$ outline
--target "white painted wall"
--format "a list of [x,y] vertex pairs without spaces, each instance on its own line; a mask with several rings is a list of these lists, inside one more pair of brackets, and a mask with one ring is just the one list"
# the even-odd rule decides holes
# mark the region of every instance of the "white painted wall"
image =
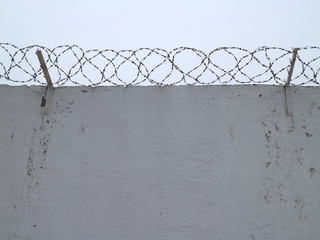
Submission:
[[51,100],[47,97],[47,115],[41,103],[45,87],[11,87],[2,85],[0,92],[0,239],[57,240],[96,240],[100,239],[123,240],[162,240],[257,239],[261,240],[278,239],[320,239],[320,88],[293,87],[288,100],[288,110],[293,112],[293,116],[286,115],[284,87],[268,86],[140,87],[56,88]]

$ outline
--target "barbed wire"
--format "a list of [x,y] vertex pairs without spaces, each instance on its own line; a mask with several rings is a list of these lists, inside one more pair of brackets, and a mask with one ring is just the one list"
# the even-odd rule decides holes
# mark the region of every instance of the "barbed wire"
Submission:
[[[194,48],[184,47],[176,48],[170,51],[158,48],[140,48],[136,50],[122,50],[118,51],[110,49],[100,50],[95,49],[85,50],[76,45],[65,45],[56,47],[52,49],[43,46],[35,45],[21,48],[9,43],[0,43],[0,83],[8,82],[18,84],[43,85],[47,84],[35,53],[37,49],[42,51],[54,86],[75,85],[89,86],[108,85],[120,86],[139,85],[201,85],[224,84],[268,84],[285,85],[293,50],[276,47],[261,47],[251,51],[237,47],[225,47],[217,48],[207,53]],[[294,85],[320,85],[318,78],[320,67],[320,47],[311,46],[299,48],[291,84]]]

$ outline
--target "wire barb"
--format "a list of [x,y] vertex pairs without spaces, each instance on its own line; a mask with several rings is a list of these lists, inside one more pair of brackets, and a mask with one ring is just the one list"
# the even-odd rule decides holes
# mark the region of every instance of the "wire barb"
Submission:
[[[269,84],[285,86],[294,85],[307,85],[320,86],[318,77],[320,70],[320,47],[310,47],[296,48],[289,50],[277,47],[260,47],[252,51],[237,47],[222,47],[206,52],[194,48],[180,47],[169,51],[159,48],[141,48],[134,50],[118,50],[108,49],[100,50],[96,49],[84,50],[76,45],[63,45],[50,49],[44,46],[34,45],[21,48],[9,43],[0,43],[0,84],[11,82],[19,84],[62,86],[72,86],[76,85],[85,86],[154,86],[177,85],[213,85],[236,84]],[[34,49],[37,54],[39,63],[35,62]],[[286,60],[291,57],[290,63]],[[295,74],[292,73],[295,67]]]

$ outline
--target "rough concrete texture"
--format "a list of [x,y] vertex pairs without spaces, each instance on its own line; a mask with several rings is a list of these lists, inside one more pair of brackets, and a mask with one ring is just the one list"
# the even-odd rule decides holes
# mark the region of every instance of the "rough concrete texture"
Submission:
[[54,89],[52,96],[45,95],[45,87],[21,87],[0,86],[0,239],[31,240],[96,240],[101,239],[124,240],[172,240],[247,239],[251,240],[290,239],[320,239],[320,88],[293,87],[289,89],[286,101],[284,87],[268,86],[149,87],[108,87],[88,88],[74,87]]

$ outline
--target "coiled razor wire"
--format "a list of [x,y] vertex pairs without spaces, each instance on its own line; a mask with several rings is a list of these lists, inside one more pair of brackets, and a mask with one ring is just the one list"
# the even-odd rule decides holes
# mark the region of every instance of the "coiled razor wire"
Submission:
[[[35,54],[36,50],[41,50],[44,56],[54,86],[70,86],[74,85],[89,86],[107,85],[112,86],[186,85],[256,84],[264,84],[285,85],[290,67],[293,50],[276,47],[261,47],[251,51],[237,47],[225,47],[217,48],[207,53],[194,48],[181,47],[168,51],[158,48],[140,48],[136,50],[122,50],[118,51],[110,49],[100,50],[95,49],[85,50],[76,45],[65,45],[56,47],[52,49],[43,46],[35,45],[21,48],[9,43],[0,43],[0,84],[9,82],[13,84],[44,85],[46,84],[39,62]],[[320,57],[320,47],[311,46],[299,48],[291,81],[291,85],[319,85]]]

